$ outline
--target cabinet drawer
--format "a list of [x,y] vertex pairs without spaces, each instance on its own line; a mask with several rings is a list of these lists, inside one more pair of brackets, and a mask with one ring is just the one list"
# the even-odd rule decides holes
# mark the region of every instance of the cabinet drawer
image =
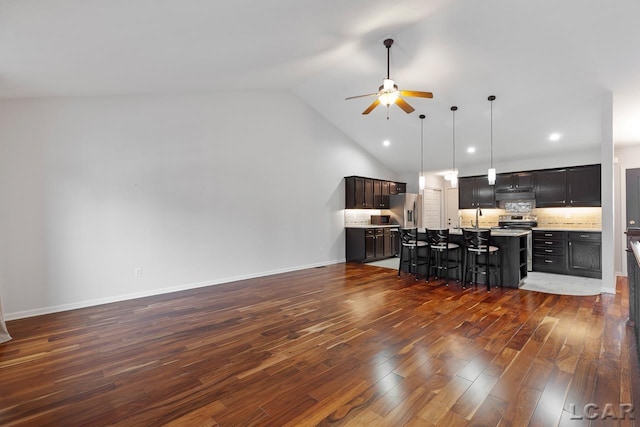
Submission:
[[556,231],[538,230],[534,230],[533,235],[534,239],[562,239],[566,236],[564,231]]
[[535,239],[533,243],[534,247],[537,248],[554,247],[558,248],[562,248],[566,245],[564,244],[566,243],[564,239],[560,240],[548,238],[546,239]]
[[535,255],[538,255],[543,257],[548,256],[564,256],[565,250],[564,246],[550,246],[546,247],[535,247],[533,251]]
[[533,261],[533,268],[535,271],[558,272],[564,272],[566,269],[565,262],[565,258],[561,256],[550,256],[538,255],[534,254]]
[[599,232],[569,232],[569,240],[574,241],[594,241],[598,242],[601,241],[601,233]]

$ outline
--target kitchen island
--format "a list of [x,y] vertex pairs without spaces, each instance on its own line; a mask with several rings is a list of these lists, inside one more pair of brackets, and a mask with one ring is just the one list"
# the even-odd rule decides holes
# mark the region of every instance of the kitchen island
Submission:
[[[526,230],[504,229],[493,229],[491,232],[491,245],[500,248],[502,287],[518,288],[527,276],[527,259],[528,255],[527,240],[531,232]],[[450,278],[454,280],[461,280],[464,245],[464,241],[462,233],[462,229],[450,229],[449,238],[450,242],[460,244],[460,267],[459,274],[457,270],[450,270]],[[478,285],[485,283],[484,275],[478,275]],[[419,229],[419,233],[425,233],[425,229]],[[469,274],[466,281],[470,280]]]
[[[492,229],[490,244],[499,248],[500,252],[502,287],[518,288],[527,276],[527,259],[528,255],[527,240],[531,232],[526,230],[506,229]],[[464,249],[464,242],[462,234],[462,229],[452,229],[450,232],[450,242],[459,244],[462,252]],[[479,275],[478,279],[479,283],[484,283],[484,275]]]

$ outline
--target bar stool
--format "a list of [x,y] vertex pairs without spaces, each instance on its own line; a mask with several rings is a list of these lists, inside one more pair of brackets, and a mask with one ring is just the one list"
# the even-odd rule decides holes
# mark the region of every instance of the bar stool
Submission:
[[[427,242],[418,238],[418,232],[416,227],[411,229],[400,229],[400,256],[398,272],[398,276],[400,276],[403,264],[408,264],[408,273],[416,275],[416,281],[417,279],[418,269],[420,266],[427,265],[427,261],[426,257],[420,257],[419,251],[421,248],[425,249],[429,248]],[[408,259],[407,256],[407,250],[408,252]]]
[[[443,269],[445,273],[445,282],[448,287],[449,281],[449,270],[453,269],[457,270],[457,281],[459,281],[460,275],[460,263],[459,244],[449,242],[449,229],[427,229],[426,234],[429,247],[429,251],[427,269],[427,281],[430,276],[432,269],[436,269],[435,278],[442,277],[440,273]],[[452,250],[455,254],[455,259],[450,259],[449,255]],[[433,254],[435,256],[434,265],[431,264]]]
[[[487,291],[490,291],[490,276],[494,273],[496,280],[498,275],[501,275],[501,263],[499,249],[498,247],[490,245],[491,229],[473,230],[463,229],[464,244],[466,249],[465,252],[463,272],[463,289],[466,285],[466,273],[470,270],[472,274],[473,284],[477,286],[477,274],[486,274],[486,281]],[[484,263],[478,260],[484,254]],[[502,283],[502,277],[499,278],[500,286]],[[490,262],[493,256],[494,262]]]

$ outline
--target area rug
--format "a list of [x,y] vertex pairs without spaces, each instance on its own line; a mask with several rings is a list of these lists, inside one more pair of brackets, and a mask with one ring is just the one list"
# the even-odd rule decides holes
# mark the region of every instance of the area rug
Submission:
[[[596,295],[601,293],[602,283],[600,279],[585,278],[581,277],[535,272],[528,272],[527,277],[519,289],[523,290],[540,292],[552,294],[566,295],[585,296]],[[369,265],[397,270],[399,262],[399,258],[395,257],[373,262],[367,263]]]
[[585,278],[581,277],[563,275],[535,272],[528,272],[527,278],[524,279],[524,284],[519,287],[523,290],[534,291],[553,294],[583,296],[596,295],[601,293],[602,283],[600,279]]
[[399,258],[397,257],[392,257],[394,258],[389,258],[378,261],[370,262],[366,264],[368,265],[375,266],[392,269],[398,270],[399,264]]

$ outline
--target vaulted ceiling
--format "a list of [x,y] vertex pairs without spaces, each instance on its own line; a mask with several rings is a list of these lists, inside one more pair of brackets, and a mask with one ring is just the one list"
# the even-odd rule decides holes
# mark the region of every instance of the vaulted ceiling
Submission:
[[[460,164],[489,161],[489,95],[496,95],[493,112],[494,163],[597,147],[601,140],[602,109],[608,96],[613,96],[614,144],[640,144],[640,3],[636,0],[545,0],[530,2],[507,0],[361,0],[337,1],[283,0],[216,2],[205,0],[0,0],[0,98],[226,91],[277,90],[290,90],[397,173],[416,171],[421,135],[419,114],[424,114],[425,170],[445,169],[451,164],[452,118],[450,107],[456,104],[456,155]],[[434,99],[406,98],[417,111],[407,115],[396,106],[376,108],[369,116],[360,114],[374,99],[368,98],[345,101],[344,97],[375,92],[386,75],[386,37],[396,40],[391,50],[390,75],[400,88],[434,92]],[[548,140],[552,132],[560,133],[559,141]],[[471,156],[464,150],[473,145],[478,151]]]

